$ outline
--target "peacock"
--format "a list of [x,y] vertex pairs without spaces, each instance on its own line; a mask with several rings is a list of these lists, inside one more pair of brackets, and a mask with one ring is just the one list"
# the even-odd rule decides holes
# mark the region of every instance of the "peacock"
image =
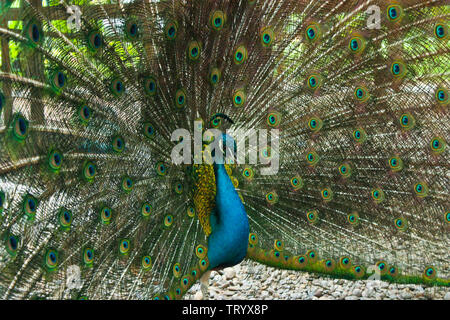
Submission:
[[442,0],[94,0],[1,0],[0,12],[1,62],[0,85],[0,297],[4,299],[180,299],[198,280],[207,298],[209,273],[250,259],[276,268],[304,271],[344,279],[376,279],[400,283],[418,283],[430,286],[449,286],[450,265],[449,158],[447,145],[450,131],[448,100],[450,53],[448,30],[450,6]]

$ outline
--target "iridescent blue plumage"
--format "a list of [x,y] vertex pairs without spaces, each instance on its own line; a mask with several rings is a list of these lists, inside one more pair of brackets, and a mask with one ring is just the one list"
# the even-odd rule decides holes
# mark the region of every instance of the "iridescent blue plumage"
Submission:
[[214,170],[216,182],[216,206],[215,210],[210,217],[210,221],[212,232],[208,239],[208,249],[209,269],[220,267],[232,266],[241,262],[244,258],[247,252],[249,229],[249,225],[247,215],[244,207],[227,173],[223,164],[214,164]]

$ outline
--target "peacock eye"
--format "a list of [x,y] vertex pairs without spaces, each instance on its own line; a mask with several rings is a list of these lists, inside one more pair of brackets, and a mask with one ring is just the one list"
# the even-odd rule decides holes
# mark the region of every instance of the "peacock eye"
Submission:
[[278,196],[276,192],[274,191],[267,193],[266,196],[266,201],[270,204],[274,204],[278,202]]
[[37,45],[43,42],[43,34],[44,36],[42,29],[36,22],[32,21],[27,26],[24,30],[26,36],[29,40],[33,46]]
[[247,181],[249,181],[253,178],[254,174],[254,173],[253,169],[252,169],[248,167],[243,170],[242,174]]
[[166,215],[164,218],[164,226],[166,227],[170,227],[173,223],[173,216],[171,215]]
[[359,216],[357,212],[353,212],[349,214],[348,213],[347,219],[350,224],[354,226],[356,226],[359,222]]
[[332,200],[333,196],[333,193],[331,189],[330,188],[327,188],[323,189],[321,193],[322,195],[322,197],[324,201],[328,201]]
[[350,52],[355,53],[361,53],[365,48],[365,39],[362,37],[358,35],[354,35],[350,40],[349,44]]
[[315,224],[319,222],[319,214],[317,210],[310,210],[312,211],[307,211],[306,216],[307,217],[307,221],[311,224]]
[[14,138],[18,141],[24,141],[28,135],[29,131],[29,123],[21,114],[17,113],[14,117],[13,123],[12,127],[14,128],[13,133]]
[[408,225],[407,220],[403,218],[397,218],[399,219],[395,219],[394,223],[396,228],[401,231],[405,231],[407,229]]
[[444,102],[448,99],[447,96],[447,92],[442,89],[438,89],[436,95],[437,98],[440,103]]
[[83,175],[84,179],[88,181],[88,182],[92,182],[94,179],[97,173],[97,170],[95,164],[89,161],[87,162],[85,162],[83,166]]
[[111,223],[112,219],[112,209],[108,207],[102,207],[100,211],[100,219],[103,225],[107,225]]
[[308,165],[313,166],[317,164],[319,160],[319,157],[315,151],[311,151],[306,154],[306,158]]
[[181,109],[185,107],[186,105],[186,94],[184,90],[185,89],[178,89],[175,95],[175,105],[177,109]]
[[402,119],[402,123],[405,125],[407,125],[409,120],[407,116],[403,116]]
[[89,121],[91,117],[91,110],[88,106],[84,105],[83,105],[79,108],[78,113],[79,117],[82,123],[85,124],[89,123]]
[[148,76],[143,79],[143,84],[146,95],[151,96],[155,96],[157,92],[157,83],[156,79],[152,76]]
[[246,95],[243,89],[237,89],[233,95],[233,105],[236,107],[240,107],[244,105],[245,104],[246,96]]
[[59,222],[62,229],[66,230],[70,229],[70,228],[72,221],[72,215],[71,211],[68,210],[63,207],[59,209]]
[[10,256],[16,256],[19,245],[19,241],[20,241],[18,237],[14,235],[10,234],[6,236],[5,245],[6,250]]
[[103,41],[102,37],[99,32],[95,31],[93,31],[88,34],[88,45],[89,49],[93,52],[97,52],[102,46],[103,45]]
[[56,171],[57,171],[61,168],[62,164],[63,158],[62,154],[57,150],[51,150],[48,156],[48,164],[51,170]]
[[126,239],[122,239],[119,244],[119,250],[121,254],[127,254],[130,249],[130,240]]
[[53,249],[48,249],[45,255],[45,267],[50,271],[54,270],[57,267],[58,253],[57,251]]
[[132,39],[137,37],[138,33],[138,26],[136,22],[134,21],[128,21],[125,25],[125,32],[129,39]]
[[149,217],[152,211],[152,207],[148,202],[147,204],[146,202],[142,204],[141,209],[141,213],[144,218],[145,218]]
[[400,65],[398,63],[394,63],[392,67],[392,70],[395,75],[398,75],[400,72]]
[[32,38],[34,42],[38,42],[40,38],[40,35],[39,30],[36,24],[33,24],[31,28]]
[[440,40],[445,39],[447,36],[448,29],[446,25],[442,24],[439,23],[438,25],[437,23],[434,29],[434,33],[436,37]]
[[313,132],[318,132],[322,128],[323,122],[320,118],[316,117],[310,117],[308,121],[308,125],[309,129]]
[[388,6],[387,11],[388,19],[393,22],[399,22],[403,14],[403,8],[398,5],[390,5],[392,6]]
[[314,42],[319,39],[320,30],[319,25],[315,23],[313,23],[307,27],[305,31],[306,37],[306,39],[310,42]]
[[390,69],[393,76],[398,79],[403,77],[406,73],[406,67],[404,63],[402,62],[395,62],[391,64],[391,68]]
[[396,19],[397,17],[397,12],[395,8],[390,8],[389,11],[389,15],[391,19]]
[[95,48],[96,48],[100,47],[101,43],[101,36],[99,34],[95,34],[93,40],[93,44]]
[[166,175],[167,171],[166,165],[164,163],[160,162],[158,162],[157,164],[156,162],[155,168],[158,175],[162,176]]
[[125,91],[125,86],[122,80],[118,78],[116,78],[112,80],[110,84],[110,90],[113,95],[117,97],[120,97]]
[[361,128],[357,128],[357,129],[353,131],[353,137],[356,143],[361,144],[362,144],[366,141],[367,137],[366,132]]
[[436,276],[436,269],[435,271],[434,267],[430,266],[425,269],[424,274],[425,278],[428,278],[426,279],[431,280],[435,278]]
[[121,187],[122,185],[122,190],[128,193],[132,191],[134,185],[133,180],[129,177],[124,177],[122,180]]
[[132,24],[130,28],[130,35],[134,35],[133,36],[137,34],[137,26],[136,24]]
[[155,131],[154,127],[151,123],[147,122],[143,124],[143,133],[146,138],[151,139],[155,136]]
[[53,90],[58,93],[65,87],[66,83],[66,75],[61,71],[57,70],[53,72],[50,77],[50,82]]
[[418,197],[423,198],[427,196],[428,194],[428,185],[424,182],[420,182],[415,184],[414,189],[415,192]]
[[182,186],[181,182],[177,182],[174,186],[174,190],[176,194],[182,194],[183,192],[183,184]]
[[218,31],[222,29],[224,25],[225,15],[222,11],[218,10],[213,12],[212,11],[210,18],[210,25],[214,30]]
[[28,194],[24,196],[22,207],[23,213],[27,216],[29,220],[34,220],[37,211],[38,203],[38,199],[33,196],[29,194]]
[[142,259],[141,263],[143,268],[145,271],[149,270],[152,266],[151,261],[151,257],[149,256],[143,256]]
[[12,236],[9,237],[9,242],[11,249],[16,250],[17,248],[17,241],[16,237]]
[[363,103],[367,101],[368,101],[369,97],[370,97],[368,93],[367,88],[363,87],[356,87],[354,94],[356,98],[359,102]]
[[112,138],[112,147],[114,152],[119,153],[123,152],[125,148],[125,141],[122,137],[118,136],[116,136]]
[[[209,77],[210,82],[214,87],[219,82],[221,75],[221,73],[219,69],[217,68],[212,68],[210,72],[210,76]],[[214,120],[216,120],[215,118]]]
[[261,43],[263,47],[269,47],[272,45],[274,37],[274,32],[272,28],[271,27],[267,27],[261,30]]
[[174,21],[170,21],[166,24],[165,29],[165,34],[167,39],[169,40],[173,40],[176,38],[177,34],[178,27],[176,22]]
[[88,247],[84,249],[83,254],[83,260],[85,264],[85,265],[89,267],[92,266],[94,258],[94,250],[91,248]]
[[244,63],[246,61],[248,53],[247,54],[247,50],[245,46],[241,45],[236,50],[234,56],[234,62],[239,65]]
[[194,60],[194,61],[199,59],[201,51],[201,49],[200,45],[198,41],[191,41],[188,45],[188,55],[189,59]]

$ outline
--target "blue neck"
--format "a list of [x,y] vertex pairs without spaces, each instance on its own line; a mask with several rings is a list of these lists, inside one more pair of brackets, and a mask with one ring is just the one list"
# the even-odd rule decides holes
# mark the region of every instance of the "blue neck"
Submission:
[[216,185],[216,196],[215,200],[216,204],[215,211],[211,213],[210,220],[212,232],[208,239],[208,249],[209,269],[220,267],[227,267],[235,265],[239,263],[243,260],[247,253],[249,230],[249,225],[247,215],[244,206],[229,177],[223,164],[214,164],[214,168]]

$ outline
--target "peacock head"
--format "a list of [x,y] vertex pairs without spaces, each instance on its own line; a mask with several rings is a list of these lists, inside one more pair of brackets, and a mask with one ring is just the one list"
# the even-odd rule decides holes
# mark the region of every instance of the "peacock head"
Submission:
[[[205,151],[210,154],[211,158],[211,163],[217,164],[230,163],[234,163],[237,155],[237,145],[235,140],[232,136],[217,129],[210,130],[213,134],[210,139],[205,146]],[[218,113],[214,115],[211,119],[211,123],[218,122],[230,125],[234,124],[233,120],[225,114]]]

